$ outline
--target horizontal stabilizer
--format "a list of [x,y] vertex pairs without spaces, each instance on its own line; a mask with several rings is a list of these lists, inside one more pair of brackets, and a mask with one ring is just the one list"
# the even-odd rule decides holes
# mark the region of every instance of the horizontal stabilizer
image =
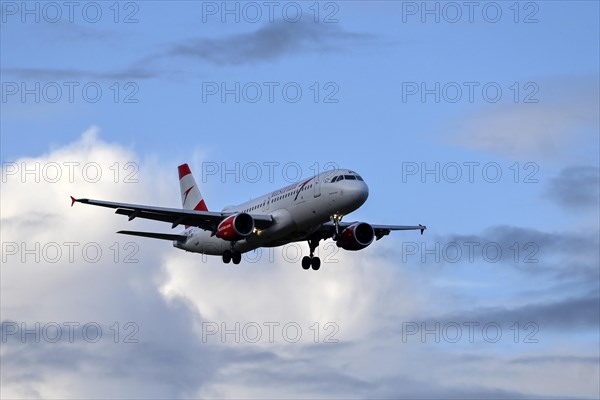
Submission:
[[176,241],[185,241],[188,237],[185,235],[169,234],[149,232],[129,231],[119,231],[116,233],[138,236],[152,238],[167,240]]

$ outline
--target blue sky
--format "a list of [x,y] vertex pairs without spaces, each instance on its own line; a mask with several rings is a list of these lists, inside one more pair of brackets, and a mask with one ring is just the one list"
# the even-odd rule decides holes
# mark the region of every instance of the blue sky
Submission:
[[[2,2],[0,48],[3,243],[29,243],[30,230],[21,223],[33,219],[42,245],[52,238],[48,216],[59,216],[65,228],[60,237],[67,242],[81,230],[81,220],[71,214],[90,219],[85,238],[108,244],[127,222],[102,210],[62,210],[69,195],[172,206],[179,204],[175,167],[187,161],[199,181],[203,167],[275,163],[275,182],[268,181],[265,166],[258,183],[211,176],[200,186],[209,209],[218,209],[286,185],[281,165],[300,165],[304,177],[312,175],[311,166],[331,163],[358,171],[370,185],[370,197],[362,208],[346,218],[378,223],[425,224],[430,228],[422,238],[407,232],[394,234],[359,253],[339,255],[347,269],[325,265],[320,277],[309,277],[281,261],[253,264],[243,272],[222,268],[218,259],[201,263],[192,255],[175,254],[168,244],[139,241],[152,280],[137,269],[127,270],[114,298],[128,299],[128,288],[136,287],[135,300],[121,311],[139,321],[141,334],[160,333],[149,345],[184,353],[187,345],[210,358],[231,360],[218,375],[194,384],[190,372],[200,360],[162,361],[182,371],[185,390],[179,390],[173,379],[163,381],[158,392],[170,397],[277,397],[291,389],[305,397],[598,397],[599,2],[477,2],[471,18],[464,2],[276,2],[272,22],[264,3],[229,2],[227,7],[239,7],[239,23],[232,14],[221,15],[225,2],[120,2],[117,17],[113,3],[101,2],[98,23],[90,3],[77,3],[71,23],[66,7],[56,22],[50,3],[28,3],[40,16],[23,12],[24,2]],[[231,279],[229,288],[240,296],[253,295],[244,285],[287,288],[289,319],[306,317],[300,311],[304,295],[320,300],[328,293],[362,293],[363,301],[341,295],[331,308],[311,303],[308,319],[338,318],[342,328],[356,326],[367,328],[345,337],[346,354],[319,346],[303,348],[311,354],[305,359],[284,346],[213,347],[197,341],[198,323],[213,320],[264,320],[281,314],[260,308],[270,293],[262,293],[238,314],[231,295],[211,291]],[[397,347],[399,321],[498,321],[507,333],[510,324],[534,321],[539,325],[541,344],[409,343],[410,347]],[[85,302],[73,310],[68,298],[57,298],[44,313],[34,312],[24,293],[10,297],[40,271],[17,257],[2,262],[2,321],[48,321],[76,314],[83,322],[93,318],[110,325],[111,303],[99,310]],[[111,171],[107,166],[134,161],[139,167],[137,186],[122,183],[93,185],[78,180],[37,185],[8,169],[20,163],[102,160],[105,180]],[[143,368],[109,394],[59,384],[44,388],[33,378],[24,390],[19,373],[23,361],[9,351],[5,362],[17,373],[1,376],[10,396],[147,396],[143,385],[152,379]],[[407,242],[430,248],[465,242],[500,244],[504,258],[491,263],[478,253],[472,262],[463,254],[456,264],[406,254]],[[508,372],[510,365],[538,365],[554,376],[554,368],[595,372],[595,381],[568,372],[563,387],[537,379],[514,383],[487,375],[488,367]],[[37,289],[50,292],[78,286],[100,293],[120,275],[123,264],[109,265],[92,288],[71,262],[62,278]],[[400,366],[385,371],[377,367],[363,380],[355,369],[364,363],[387,363],[387,358],[407,354],[419,366],[413,370]],[[258,378],[263,356],[272,358],[277,369],[305,362],[288,380]],[[180,339],[180,348],[168,338],[159,323],[148,322],[144,302],[151,302]],[[307,365],[322,367],[333,383],[331,392],[319,385],[300,391],[304,379],[314,379]],[[439,365],[454,362],[470,379],[450,374]],[[86,99],[81,88],[101,89],[97,103]],[[221,86],[239,89],[240,102],[231,94],[221,98]],[[538,263],[522,263],[532,242]],[[420,369],[432,368],[433,388],[423,387],[428,378]],[[298,88],[303,92],[296,103],[284,98]],[[518,242],[518,263],[511,262],[511,244]],[[295,23],[282,9],[303,11]],[[420,170],[439,168],[439,181],[431,174],[422,176]],[[422,7],[439,10],[439,21]],[[315,354],[324,351],[333,361],[326,362]],[[257,6],[263,15],[250,22]],[[36,372],[41,378],[49,371],[41,366]],[[99,354],[84,346],[93,361]],[[452,182],[457,165],[462,177]],[[473,166],[473,182],[468,180],[469,165]],[[169,227],[146,224],[149,230]],[[23,86],[34,91],[22,97]],[[263,92],[253,103],[257,86]],[[63,350],[47,346],[52,355]],[[42,194],[45,205],[33,201]],[[70,101],[67,87],[75,87]],[[521,371],[526,378],[536,370]]]

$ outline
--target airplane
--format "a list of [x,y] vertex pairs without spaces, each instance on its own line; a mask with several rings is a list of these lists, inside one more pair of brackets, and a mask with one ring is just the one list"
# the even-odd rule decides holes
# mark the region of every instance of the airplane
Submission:
[[113,202],[71,197],[71,208],[75,202],[116,209],[115,213],[128,216],[129,221],[139,218],[168,222],[173,229],[180,225],[186,226],[182,233],[174,234],[123,230],[116,233],[173,241],[174,247],[191,252],[221,256],[224,263],[239,264],[243,253],[262,247],[277,247],[293,242],[308,241],[310,254],[302,258],[301,264],[303,269],[319,270],[321,263],[320,258],[313,255],[320,241],[332,238],[339,248],[351,251],[362,250],[392,231],[403,230],[420,230],[422,235],[427,226],[380,225],[357,221],[353,222],[342,222],[342,218],[364,204],[369,194],[368,186],[360,175],[349,169],[332,169],[236,206],[225,207],[221,212],[209,211],[188,165],[184,163],[178,167],[182,205],[182,209]]

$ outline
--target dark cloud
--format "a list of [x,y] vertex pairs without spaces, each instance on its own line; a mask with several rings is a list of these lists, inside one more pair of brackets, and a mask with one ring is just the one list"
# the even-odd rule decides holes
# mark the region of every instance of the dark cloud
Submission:
[[[88,397],[91,393],[102,398],[112,397],[116,394],[129,398],[178,398],[192,396],[195,391],[211,380],[217,370],[213,367],[218,364],[219,360],[214,349],[204,348],[189,342],[180,342],[180,346],[163,343],[113,344],[90,343],[78,344],[64,343],[53,343],[4,344],[3,366],[11,371],[3,374],[3,383],[8,385],[18,383],[21,387],[26,386],[32,391],[52,375],[73,375],[82,370],[93,371],[98,386],[78,389]],[[225,357],[221,362],[221,366],[226,365],[230,362]],[[72,397],[78,397],[76,390]],[[87,378],[82,376],[84,383]]]
[[567,231],[557,232],[546,232],[531,228],[521,227],[509,225],[497,225],[484,230],[481,234],[465,235],[449,235],[443,238],[443,240],[450,241],[464,242],[473,241],[480,243],[486,243],[490,242],[497,243],[505,247],[513,244],[517,242],[522,244],[530,242],[535,243],[542,249],[550,254],[569,254],[580,253],[583,251],[588,251],[598,248],[598,235],[591,235],[587,233],[576,233]]
[[[450,243],[458,243],[462,248],[467,249],[467,243],[479,243],[478,251],[473,252],[475,261],[489,264],[510,265],[523,272],[535,275],[544,275],[551,276],[562,281],[577,280],[593,287],[598,287],[600,272],[598,266],[600,262],[600,232],[582,232],[561,231],[555,232],[546,232],[531,228],[526,228],[507,225],[502,225],[489,228],[479,234],[465,235],[448,235],[437,238],[442,245]],[[492,263],[483,257],[482,247],[489,244],[495,248],[490,251],[490,259],[495,259],[495,249],[500,248],[501,254],[497,262]],[[469,261],[466,255],[460,261]],[[515,246],[520,249],[516,254]]]
[[1,73],[23,79],[67,80],[86,79],[109,80],[139,80],[176,75],[175,71],[159,70],[151,66],[154,62],[175,57],[183,57],[219,65],[231,65],[236,66],[274,60],[284,56],[301,53],[320,53],[341,51],[347,46],[368,41],[372,36],[368,34],[356,33],[345,31],[336,24],[318,24],[306,22],[291,23],[280,21],[263,26],[254,32],[242,33],[220,38],[194,38],[171,45],[166,51],[150,55],[135,63],[126,69],[102,72],[73,68],[44,68],[20,67],[2,68]]
[[137,67],[130,68],[118,71],[99,72],[81,69],[57,68],[6,68],[2,69],[2,73],[22,79],[33,80],[33,79],[54,80],[62,80],[66,81],[71,80],[85,79],[102,80],[139,80],[157,77],[159,73],[145,68]]
[[[309,393],[322,393],[326,392],[335,395],[346,397],[351,393],[368,393],[373,391],[374,386],[367,381],[346,373],[336,368],[332,368],[322,361],[327,359],[320,359],[296,357],[256,362],[250,368],[245,370],[239,376],[233,377],[233,381],[249,387],[256,386],[285,387],[293,389],[296,393],[300,392]],[[331,346],[327,352],[329,357],[339,357],[339,349]]]
[[239,384],[246,388],[267,387],[286,392],[292,392],[300,397],[317,395],[320,399],[325,392],[329,398],[425,399],[504,399],[529,398],[527,395],[514,391],[465,385],[459,386],[444,385],[407,375],[402,372],[387,371],[390,377],[384,378],[373,378],[369,373],[373,366],[367,360],[350,358],[353,369],[348,366],[331,365],[330,360],[335,360],[347,356],[358,347],[362,347],[360,342],[345,346],[336,345],[324,347],[310,345],[302,347],[302,354],[319,352],[323,357],[280,357],[276,359],[262,360],[258,359],[250,368],[240,370],[237,374],[228,377],[228,384]]
[[[124,321],[119,325],[120,337],[115,344],[113,321],[104,323],[96,319],[102,330],[101,339],[95,343],[84,341],[82,325],[95,320],[78,321],[79,325],[73,329],[73,342],[69,341],[68,329],[63,327],[61,339],[54,343],[45,341],[42,333],[38,344],[33,333],[23,338],[20,320],[18,333],[9,335],[6,327],[14,321],[2,321],[3,335],[6,339],[2,344],[3,385],[16,387],[35,398],[38,387],[53,377],[78,375],[79,382],[73,382],[71,398],[91,397],[106,398],[117,396],[121,398],[172,398],[193,397],[198,389],[211,380],[221,367],[228,365],[234,357],[219,348],[202,344],[194,331],[193,318],[186,307],[177,304],[168,306],[157,292],[146,292],[138,295],[130,295],[125,304],[139,329],[132,337],[138,343],[126,343],[124,335],[133,331],[123,329]],[[128,284],[115,284],[109,296],[122,296],[119,289]],[[34,331],[35,322],[27,321],[24,326]],[[140,311],[143,302],[148,309],[147,313]],[[40,321],[42,328],[48,321]],[[51,329],[49,335],[53,335],[55,331]],[[61,327],[65,322],[57,322]],[[89,371],[79,375],[80,371]]]
[[600,171],[598,167],[584,166],[571,166],[563,169],[558,176],[554,177],[549,183],[546,193],[547,197],[561,206],[572,210],[593,208],[598,209],[599,205],[600,191]]
[[79,40],[84,41],[87,45],[91,40],[100,41],[105,41],[109,40],[113,43],[118,40],[122,40],[122,35],[117,31],[107,29],[103,29],[93,24],[84,24],[70,23],[66,20],[62,20],[57,23],[49,24],[37,24],[41,29],[45,29],[43,33],[47,35],[51,34],[55,34],[60,38],[64,40]]
[[428,318],[426,322],[430,327],[437,323],[443,324],[453,322],[460,324],[467,322],[476,322],[482,325],[491,322],[496,323],[503,327],[512,326],[516,321],[522,325],[531,322],[537,325],[541,333],[547,330],[562,331],[573,331],[583,329],[597,331],[600,324],[600,298],[596,292],[585,296],[568,298],[552,302],[527,304],[522,306],[513,308],[497,307],[479,307],[456,312],[436,318]]
[[529,395],[524,393],[496,388],[487,388],[479,386],[474,386],[464,385],[460,387],[455,387],[443,386],[434,382],[424,380],[420,381],[404,377],[396,377],[393,379],[388,379],[380,382],[375,398],[390,399],[447,399],[451,400],[474,399],[538,399],[547,397],[536,395]]
[[253,32],[237,34],[222,38],[197,38],[173,45],[166,53],[156,56],[156,58],[177,56],[188,57],[219,65],[239,65],[270,61],[285,56],[300,53],[319,53],[340,51],[348,45],[363,42],[371,38],[371,35],[345,31],[337,25],[318,24],[312,23],[292,23],[280,21],[262,27]]
[[510,361],[510,363],[517,364],[534,364],[557,363],[573,363],[594,364],[598,364],[600,361],[599,357],[591,356],[585,356],[563,355],[539,355],[534,356],[525,356],[516,358]]

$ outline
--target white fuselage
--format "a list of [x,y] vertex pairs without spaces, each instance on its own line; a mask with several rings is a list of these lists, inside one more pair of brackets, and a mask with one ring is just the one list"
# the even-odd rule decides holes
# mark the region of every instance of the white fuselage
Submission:
[[[256,231],[244,239],[235,242],[234,249],[242,253],[261,247],[273,247],[296,241],[304,240],[324,223],[330,220],[332,215],[345,215],[359,208],[368,198],[368,187],[361,177],[351,170],[337,169],[322,173],[312,178],[296,183],[236,206],[227,207],[224,211],[233,213],[244,212],[250,214],[272,215],[274,222],[269,228]],[[188,251],[220,256],[226,250],[231,250],[231,242],[219,238],[208,231],[194,227],[189,227],[183,233],[189,237],[185,243],[173,242],[174,246]],[[332,180],[342,175],[347,178],[334,182]]]

